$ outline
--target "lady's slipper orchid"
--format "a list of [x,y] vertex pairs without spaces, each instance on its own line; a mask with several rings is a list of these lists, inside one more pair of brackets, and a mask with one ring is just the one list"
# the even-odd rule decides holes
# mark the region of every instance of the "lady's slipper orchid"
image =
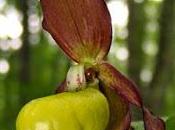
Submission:
[[[112,35],[111,18],[108,10],[104,0],[41,0],[41,3],[44,17],[43,24],[44,29],[50,33],[57,43],[62,49],[69,57],[80,65],[79,67],[74,67],[70,70],[66,80],[58,89],[57,92],[68,91],[74,89],[78,89],[71,86],[76,86],[76,80],[78,85],[82,89],[86,84],[90,84],[95,82],[99,84],[101,92],[103,92],[107,98],[110,108],[110,119],[107,130],[129,130],[130,128],[131,116],[129,108],[130,104],[135,105],[143,110],[143,117],[146,130],[165,130],[165,126],[163,121],[159,118],[152,115],[149,111],[144,105],[141,97],[135,84],[132,82],[118,71],[111,65],[104,60],[104,59],[108,52],[111,44]],[[78,69],[77,73],[75,69]]]
[[108,102],[105,96],[97,89],[91,88],[93,87],[88,87],[82,91],[74,92],[65,92],[60,94],[56,94],[49,96],[36,99],[26,104],[20,112],[17,119],[16,124],[16,130],[105,130],[109,120],[109,111]]

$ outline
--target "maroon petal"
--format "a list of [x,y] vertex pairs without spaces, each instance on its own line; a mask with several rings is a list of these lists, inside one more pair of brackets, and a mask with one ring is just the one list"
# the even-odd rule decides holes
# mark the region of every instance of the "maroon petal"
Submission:
[[123,121],[123,127],[121,127],[121,130],[129,130],[130,129],[131,121],[131,114],[129,110],[128,111],[128,112]]
[[114,68],[114,67],[107,63],[103,63],[99,65],[97,69],[99,73],[99,78],[104,84],[109,86],[112,89],[119,95],[124,99],[130,103],[135,105],[143,110],[143,116],[145,124],[145,129],[148,130],[165,130],[164,123],[162,120],[152,115],[149,111],[149,110],[144,107],[142,103],[142,99],[137,89],[136,85]]
[[142,105],[142,101],[138,91],[134,83],[129,80],[118,71],[112,66],[110,64],[106,63],[101,63],[103,64],[100,64],[98,69],[99,73],[99,77],[101,81],[102,81],[109,86],[121,96],[127,100],[129,100],[129,102],[137,106],[141,107]]
[[70,58],[77,62],[96,62],[104,58],[108,52],[110,47],[112,34],[111,23],[111,18],[104,0],[41,0],[41,2],[44,18],[43,23],[43,27],[50,33],[57,43],[64,51]]
[[103,82],[100,82],[100,90],[103,92],[107,99],[109,104],[110,112],[110,118],[109,123],[107,129],[108,130],[128,130],[130,128],[131,118],[129,108],[129,104],[119,96],[113,91],[109,88],[109,86],[104,85]]
[[120,129],[113,129],[116,130],[130,130],[131,122],[131,114],[128,108],[128,111],[124,118],[123,119],[119,128]]
[[148,130],[165,130],[165,125],[163,120],[159,118],[153,116],[151,112],[146,108],[144,106],[143,111],[143,112],[145,116],[144,115],[145,129]]

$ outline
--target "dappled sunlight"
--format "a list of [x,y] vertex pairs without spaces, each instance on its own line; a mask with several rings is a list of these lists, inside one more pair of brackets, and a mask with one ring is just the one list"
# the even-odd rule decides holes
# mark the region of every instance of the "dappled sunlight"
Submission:
[[150,1],[161,2],[164,0],[148,0]]
[[29,40],[31,45],[35,45],[39,43],[40,39],[39,34],[37,32],[36,34],[32,34],[29,36]]
[[143,44],[142,48],[145,54],[152,56],[155,56],[156,55],[158,51],[158,47],[157,47],[156,43],[154,43],[151,41],[145,41]]
[[8,33],[7,26],[8,28],[8,20],[4,15],[0,15],[0,38],[4,38],[7,37]]
[[20,23],[18,15],[19,15],[15,9],[11,9],[7,11],[7,15],[0,14],[0,38],[4,38],[8,37],[14,39],[18,38],[22,34],[23,30],[21,23]]
[[158,26],[156,22],[151,22],[146,25],[146,30],[150,32],[156,32],[158,30]]
[[23,31],[23,28],[20,21],[21,19],[21,17],[18,11],[13,8],[9,8],[11,9],[8,9],[6,13],[7,13],[6,16],[8,22],[4,25],[7,25],[4,27],[8,30],[7,35],[9,37],[12,39],[16,39],[16,38],[20,37]]
[[10,67],[8,61],[4,59],[0,59],[0,74],[5,74],[9,71]]
[[111,15],[113,28],[113,39],[112,46],[110,50],[110,54],[115,56],[119,61],[126,61],[128,57],[128,51],[126,47],[122,46],[122,47],[117,45],[118,43],[115,38],[119,38],[123,40],[122,43],[128,36],[128,29],[127,31],[128,15],[129,15],[128,8],[126,2],[121,0],[115,1],[116,0],[112,0],[108,2],[108,7]]
[[[23,28],[21,23],[22,17],[18,11],[14,8],[11,7],[7,9],[4,13],[0,13],[0,50],[5,51],[14,50],[18,50],[22,47],[22,43],[20,38],[23,32]],[[0,2],[1,5],[2,0]]]
[[39,32],[40,30],[40,23],[41,25],[40,18],[39,19],[38,15],[34,14],[31,14],[29,17],[29,22],[28,20],[29,24],[29,29],[30,33],[35,34]]
[[140,75],[140,78],[142,81],[147,83],[151,81],[152,77],[152,73],[151,70],[144,68],[146,69],[143,69]]
[[9,41],[10,47],[12,50],[18,50],[22,47],[22,43],[21,39],[17,38],[19,39],[14,39]]
[[0,43],[0,49],[4,51],[8,51],[10,49],[10,45],[8,41],[7,43],[7,40],[1,40]]
[[22,44],[21,39],[17,38],[19,39],[5,40],[1,40],[0,43],[0,49],[4,51],[15,50],[19,50],[22,46]]
[[5,0],[0,0],[0,10],[2,10],[5,5]]
[[145,1],[144,0],[133,0],[137,3],[141,3]]
[[117,26],[124,27],[127,25],[128,19],[128,9],[126,3],[124,1],[120,0],[114,1],[115,0],[111,1],[108,3],[108,7],[112,18],[112,24]]
[[13,50],[18,50],[21,48],[22,44],[20,38],[23,32],[23,28],[21,22],[22,18],[19,12],[13,7],[5,8],[6,2],[5,0],[0,0],[0,52],[6,52],[4,53],[6,54],[0,53],[3,55],[0,55],[0,74],[3,75],[7,74],[8,73],[10,69],[10,65],[7,59],[8,59],[8,56],[10,56],[10,53],[6,53],[7,52]]
[[127,48],[123,47],[120,47],[116,52],[116,56],[119,60],[124,61],[128,59],[128,54],[129,56]]

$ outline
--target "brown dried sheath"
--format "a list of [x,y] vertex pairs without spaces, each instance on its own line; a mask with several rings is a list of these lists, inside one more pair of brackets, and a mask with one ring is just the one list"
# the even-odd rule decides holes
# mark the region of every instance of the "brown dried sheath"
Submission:
[[146,130],[165,130],[165,125],[163,121],[159,118],[152,115],[147,108],[144,107],[142,103],[142,99],[137,89],[136,85],[118,71],[111,65],[107,63],[101,63],[97,68],[99,75],[98,75],[100,80],[103,81],[104,84],[109,86],[109,87],[115,91],[124,99],[130,103],[136,105],[136,106],[141,108],[143,112],[143,116],[145,127]]
[[77,62],[86,62],[91,61],[96,62],[101,60],[105,57],[109,50],[111,42],[112,36],[111,18],[105,3],[104,0],[41,0],[41,2],[44,18],[43,23],[43,27],[50,33],[57,43],[64,51],[70,58]]

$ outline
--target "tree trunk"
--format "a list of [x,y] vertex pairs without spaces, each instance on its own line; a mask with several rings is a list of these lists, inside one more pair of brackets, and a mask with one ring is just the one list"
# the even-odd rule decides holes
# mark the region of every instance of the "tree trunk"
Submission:
[[[145,1],[141,3],[137,3],[133,0],[128,0],[129,15],[128,30],[128,40],[127,38],[128,46],[129,55],[128,64],[128,72],[129,76],[140,88],[142,93],[144,92],[142,89],[141,85],[140,74],[143,67],[144,61],[144,53],[142,49],[142,45],[144,40],[145,31],[145,27],[146,17],[144,10]],[[136,108],[133,108],[133,118],[134,116],[136,120],[141,118],[141,115]]]
[[146,20],[144,10],[144,6],[145,2],[139,3],[137,3],[133,0],[128,0],[129,15],[128,30],[129,33],[128,38],[128,48],[129,52],[128,67],[128,71],[130,78],[134,81],[135,81],[138,86],[141,86],[140,75],[144,62],[144,54],[142,49],[142,45],[144,40],[145,30],[145,22]]
[[175,1],[173,0],[164,0],[163,4],[162,5],[162,10],[160,22],[160,28],[159,47],[159,51],[157,57],[157,61],[155,69],[155,72],[153,76],[153,79],[150,86],[151,86],[150,90],[150,96],[151,106],[153,106],[153,110],[158,113],[162,112],[164,110],[165,96],[167,87],[170,87],[175,79]]
[[20,51],[20,63],[21,61],[20,66],[21,64],[20,71],[20,75],[19,73],[20,81],[20,97],[21,95],[20,100],[21,105],[25,104],[27,100],[27,93],[30,81],[30,57],[29,53],[30,55],[30,50],[29,31],[28,26],[29,28],[28,21],[28,0],[22,0],[21,3],[21,8],[20,6],[21,11],[23,14],[23,22],[22,20],[23,28],[22,41],[23,45]]

